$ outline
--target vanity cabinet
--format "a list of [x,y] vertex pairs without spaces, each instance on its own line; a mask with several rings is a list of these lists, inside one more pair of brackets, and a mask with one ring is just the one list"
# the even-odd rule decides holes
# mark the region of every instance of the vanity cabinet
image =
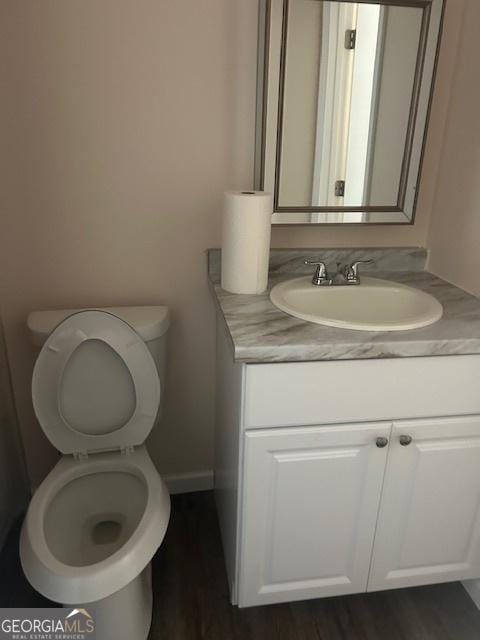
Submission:
[[244,480],[239,604],[243,606],[425,584],[438,581],[463,579],[480,576],[480,417],[462,419],[408,422],[391,425],[387,423],[264,430],[245,433]]
[[[365,591],[367,582],[388,447],[382,446],[389,436],[391,424],[369,424],[253,431],[246,434],[244,456],[243,530],[242,534],[239,603],[244,606]],[[382,448],[375,446],[378,438]]]
[[[443,581],[480,577],[480,416],[413,421],[407,421],[393,425],[373,552],[368,588],[372,590],[405,587]],[[413,439],[406,447],[404,438]]]
[[235,363],[224,323],[217,322],[217,404],[215,484],[217,506],[233,603],[248,606],[475,578],[480,578],[480,359],[479,355],[321,362],[260,364]]

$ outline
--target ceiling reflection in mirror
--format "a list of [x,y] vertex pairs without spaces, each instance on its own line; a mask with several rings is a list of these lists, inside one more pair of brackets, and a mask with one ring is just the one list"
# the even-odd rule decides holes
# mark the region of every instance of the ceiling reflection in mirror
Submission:
[[402,181],[408,161],[409,143],[415,107],[415,85],[419,64],[422,35],[423,11],[422,7],[312,0],[288,0],[284,26],[282,91],[279,112],[280,136],[277,161],[278,203],[279,207],[349,207],[366,206],[395,207],[401,202]]

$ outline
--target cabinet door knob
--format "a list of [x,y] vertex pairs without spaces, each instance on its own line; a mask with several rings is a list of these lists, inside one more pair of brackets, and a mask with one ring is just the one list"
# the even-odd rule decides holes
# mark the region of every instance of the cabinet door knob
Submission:
[[385,448],[388,444],[388,439],[384,437],[378,437],[376,440],[376,446],[379,448]]
[[412,437],[407,435],[403,435],[399,437],[399,441],[402,447],[403,446],[409,446],[412,442]]

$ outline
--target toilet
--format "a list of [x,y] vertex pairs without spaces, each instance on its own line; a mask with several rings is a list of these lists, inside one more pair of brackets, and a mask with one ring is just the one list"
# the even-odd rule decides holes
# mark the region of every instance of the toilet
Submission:
[[98,640],[144,640],[148,636],[152,614],[151,560],[163,540],[170,516],[170,499],[167,489],[150,458],[144,442],[158,418],[165,374],[166,336],[169,325],[168,308],[160,306],[35,312],[28,317],[28,327],[34,344],[41,348],[33,371],[32,394],[35,413],[44,432],[61,455],[59,461],[34,494],[23,524],[20,541],[20,553],[23,570],[32,586],[46,597],[65,606],[80,606],[94,617]]

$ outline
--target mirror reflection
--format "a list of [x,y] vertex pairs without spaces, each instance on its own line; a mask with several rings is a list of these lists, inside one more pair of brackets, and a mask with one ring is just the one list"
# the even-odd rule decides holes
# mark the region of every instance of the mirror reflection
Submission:
[[280,207],[315,207],[396,206],[401,201],[409,159],[409,142],[415,117],[415,88],[421,64],[420,46],[422,39],[423,9],[419,7],[315,0],[290,0],[286,5],[284,32],[283,93],[280,98],[279,125],[279,145],[277,161],[278,203]]

